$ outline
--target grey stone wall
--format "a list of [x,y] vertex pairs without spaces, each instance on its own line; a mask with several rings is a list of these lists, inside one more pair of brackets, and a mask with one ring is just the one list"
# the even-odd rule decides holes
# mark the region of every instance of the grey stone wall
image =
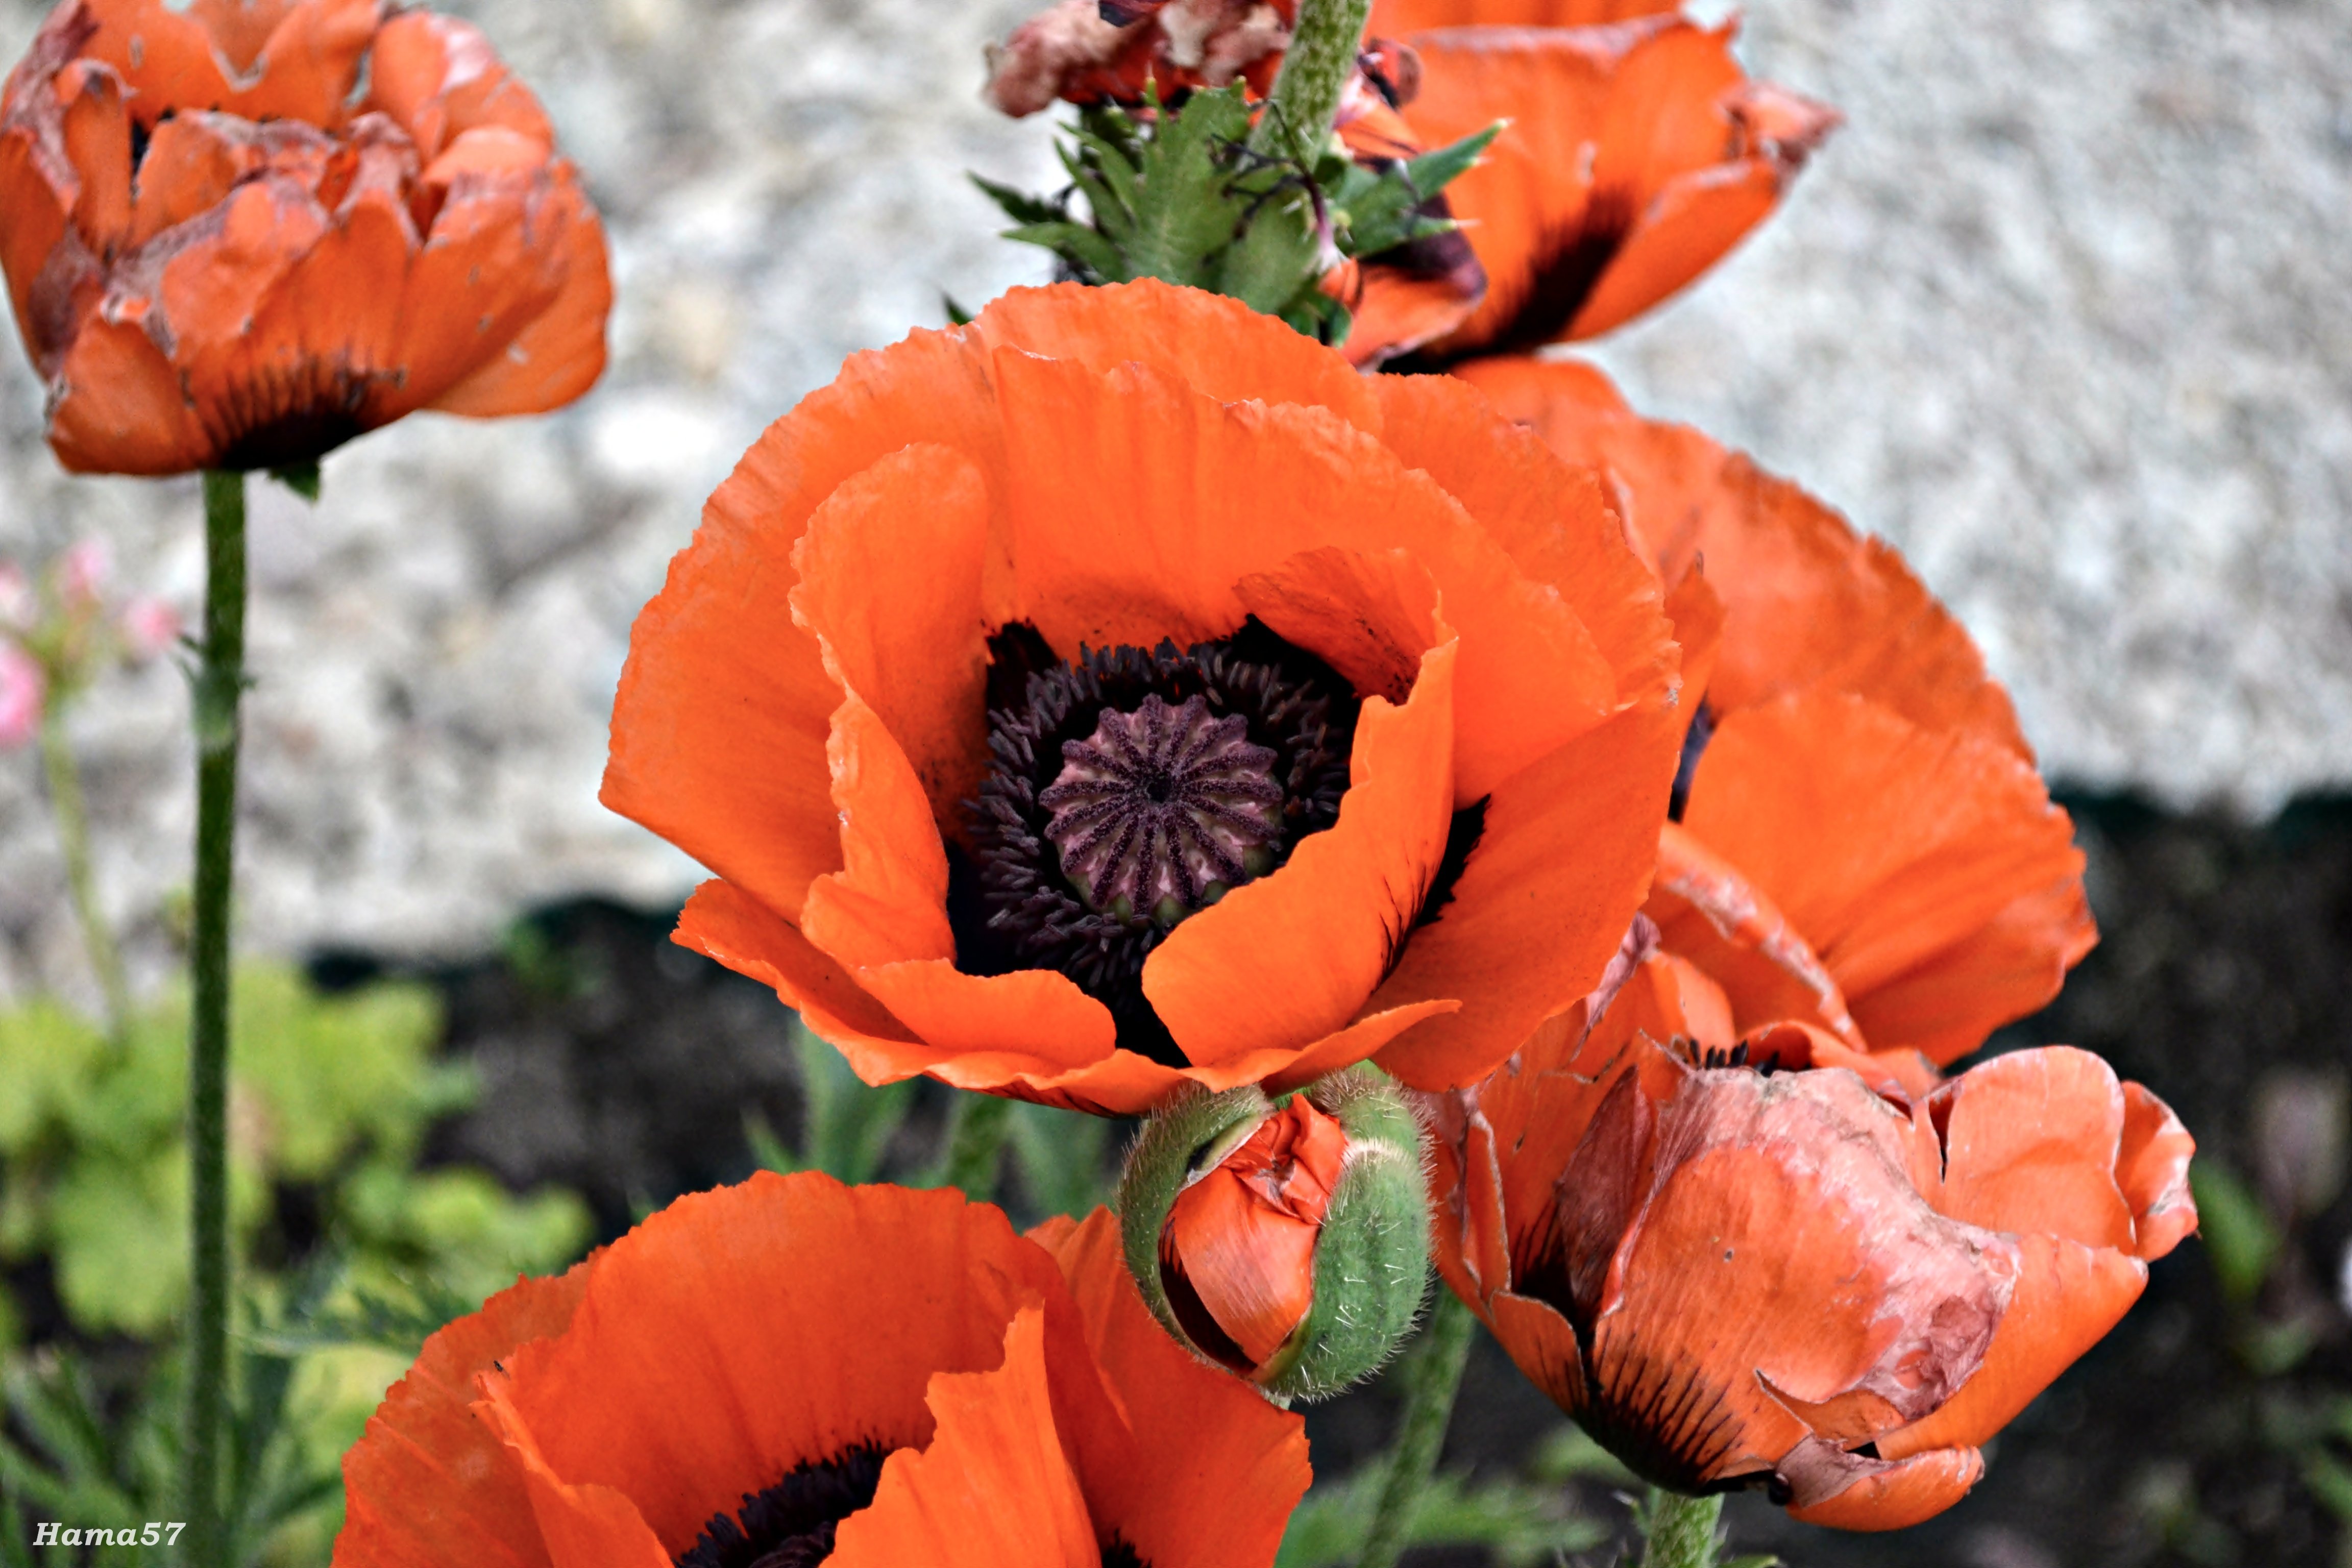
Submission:
[[[2352,10],[2339,1],[1755,0],[1744,50],[1753,70],[1839,104],[1850,117],[1775,223],[1685,297],[1600,350],[1638,403],[1748,447],[1899,544],[1982,638],[2054,775],[2263,814],[2291,794],[2352,780]],[[691,866],[593,802],[627,626],[691,531],[699,502],[762,426],[857,350],[1044,272],[1039,258],[991,237],[995,220],[961,171],[1045,184],[1047,125],[998,121],[977,103],[978,49],[1027,10],[1024,0],[476,0],[463,5],[543,96],[609,221],[621,299],[605,382],[562,415],[486,426],[421,416],[330,458],[319,506],[257,486],[242,940],[287,952],[335,943],[427,952],[477,944],[531,902],[583,891],[666,900],[691,884]],[[178,678],[158,667],[109,682],[77,719],[100,832],[102,888],[149,979],[169,962],[158,910],[184,879],[192,804]],[[121,577],[194,607],[201,581],[194,483],[65,479],[39,443],[39,390],[14,350],[0,353],[0,555],[24,556],[88,532],[111,541]],[[84,984],[32,757],[0,755],[0,993]],[[0,51],[16,58],[44,7],[0,0]]]

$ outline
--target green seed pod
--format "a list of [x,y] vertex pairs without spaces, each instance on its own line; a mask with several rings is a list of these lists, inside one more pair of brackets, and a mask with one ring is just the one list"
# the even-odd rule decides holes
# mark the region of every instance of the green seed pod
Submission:
[[1399,1090],[1373,1068],[1360,1067],[1325,1078],[1278,1104],[1250,1085],[1220,1093],[1192,1091],[1149,1118],[1130,1155],[1118,1196],[1125,1258],[1146,1301],[1169,1331],[1202,1357],[1248,1377],[1279,1403],[1328,1397],[1378,1369],[1411,1331],[1425,1293],[1429,1228],[1418,1125]]

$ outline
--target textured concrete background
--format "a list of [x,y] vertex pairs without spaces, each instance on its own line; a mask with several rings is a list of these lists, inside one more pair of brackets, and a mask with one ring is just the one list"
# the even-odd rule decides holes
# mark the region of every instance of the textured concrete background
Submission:
[[[1753,71],[1839,104],[1850,117],[1775,223],[1692,293],[1601,349],[1638,404],[1745,447],[1898,543],[1982,638],[2054,776],[2263,815],[2294,793],[2352,783],[2352,8],[2342,1],[1755,0],[1744,50]],[[477,0],[462,4],[543,96],[610,223],[621,301],[606,381],[562,416],[486,426],[421,416],[331,458],[319,507],[257,485],[242,922],[249,946],[464,949],[535,900],[590,890],[649,900],[677,896],[693,868],[593,802],[626,630],[710,489],[762,425],[861,348],[1042,272],[1040,258],[1002,242],[961,169],[1045,184],[1047,125],[995,121],[976,101],[979,48],[1029,9],[1024,0]],[[156,910],[184,879],[192,795],[178,678],[160,667],[109,682],[77,718],[100,833],[102,889],[150,978],[167,960]],[[122,577],[194,607],[201,581],[194,483],[65,479],[39,443],[39,391],[14,350],[0,353],[0,554],[26,557],[87,532],[111,541]],[[31,756],[0,756],[0,993],[83,983]],[[0,50],[17,55],[44,7],[0,0]]]

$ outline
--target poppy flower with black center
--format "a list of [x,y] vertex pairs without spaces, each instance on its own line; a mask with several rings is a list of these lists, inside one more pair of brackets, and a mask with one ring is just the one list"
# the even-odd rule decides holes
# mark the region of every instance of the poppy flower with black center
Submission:
[[959,1086],[1114,1114],[1145,1111],[1182,1084],[1290,1088],[1368,1058],[1416,1087],[1468,1082],[1595,983],[1644,892],[1675,761],[1678,662],[1655,584],[1587,471],[1573,469],[1448,378],[1362,378],[1338,354],[1231,300],[1151,282],[1013,291],[968,325],[856,357],[749,451],[637,624],[617,698],[604,799],[717,872],[688,905],[677,940],[769,984],[872,1083],[927,1073]]
[[1370,31],[1397,42],[1417,60],[1417,89],[1398,111],[1416,144],[1434,148],[1508,121],[1478,164],[1446,187],[1445,199],[1486,278],[1486,292],[1465,317],[1445,323],[1442,298],[1411,268],[1366,267],[1348,351],[1364,363],[1414,348],[1422,369],[1473,356],[1592,337],[1622,324],[1694,281],[1771,212],[1811,151],[1839,122],[1834,110],[1746,76],[1729,51],[1735,25],[1706,28],[1673,15],[1673,6],[1621,0],[1379,0]]
[[602,373],[610,289],[602,229],[538,102],[467,22],[363,0],[69,0],[47,19],[0,100],[0,259],[26,345],[48,389],[48,441],[68,469],[140,474],[293,466],[419,408],[484,417],[549,410],[578,397]]
[[1724,1024],[1694,1031],[1719,1049],[1773,1022],[1801,1022],[1880,1058],[1880,1069],[1908,1082],[1977,1048],[1994,1028],[2043,1006],[2096,940],[2069,816],[2051,801],[2009,700],[1965,631],[1884,542],[1860,536],[1831,509],[1696,431],[1636,416],[1598,372],[1572,363],[1494,358],[1456,370],[1570,460],[1601,468],[1637,542],[1664,580],[1694,693],[1672,816],[1661,835],[1658,879],[1646,907],[1663,936],[1644,979]]
[[333,1552],[335,1568],[574,1568],[626,1563],[645,1568],[898,1568],[926,1563],[1034,1568],[1211,1568],[1270,1563],[1309,1473],[1301,1422],[1170,1342],[1144,1308],[1120,1262],[1117,1224],[1106,1211],[1017,1237],[999,1211],[949,1192],[847,1186],[812,1173],[684,1198],[562,1278],[526,1281],[435,1335],[344,1460],[347,1519]]
[[[1759,1488],[1807,1521],[1861,1531],[1904,1527],[1948,1509],[1982,1475],[1982,1446],[2122,1318],[2144,1289],[2148,1265],[2196,1227],[2187,1174],[2193,1142],[2164,1104],[2088,1053],[2060,1047],[2011,1053],[1916,1093],[1874,1090],[1832,1040],[1792,1025],[1720,1053],[1667,1035],[1655,1001],[1629,988],[1591,998],[1591,1026],[1549,1029],[1484,1084],[1438,1100],[1433,1184],[1436,1257],[1443,1275],[1535,1383],[1644,1479],[1690,1493]],[[1639,962],[1640,930],[1612,984]]]

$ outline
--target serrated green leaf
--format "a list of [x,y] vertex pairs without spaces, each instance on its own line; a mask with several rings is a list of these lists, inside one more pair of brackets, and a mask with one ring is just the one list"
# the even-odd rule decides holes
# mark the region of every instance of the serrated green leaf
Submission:
[[1055,221],[1066,216],[1056,202],[1032,195],[971,172],[966,176],[1016,223],[1036,223]]
[[1221,153],[1248,135],[1250,111],[1239,86],[1195,93],[1181,111],[1164,112],[1139,163],[1135,226],[1125,246],[1132,274],[1197,288],[1207,279],[1213,258],[1234,242],[1236,226],[1247,209],[1235,193]]
[[1030,225],[1005,231],[1002,237],[1042,247],[1059,254],[1103,282],[1127,281],[1125,264],[1117,247],[1094,229],[1074,222],[1058,222],[1050,224]]
[[1215,290],[1239,300],[1265,314],[1279,314],[1298,300],[1304,285],[1310,286],[1319,274],[1320,241],[1313,227],[1312,210],[1303,193],[1266,199],[1248,218],[1242,236],[1224,251],[1215,275]]

